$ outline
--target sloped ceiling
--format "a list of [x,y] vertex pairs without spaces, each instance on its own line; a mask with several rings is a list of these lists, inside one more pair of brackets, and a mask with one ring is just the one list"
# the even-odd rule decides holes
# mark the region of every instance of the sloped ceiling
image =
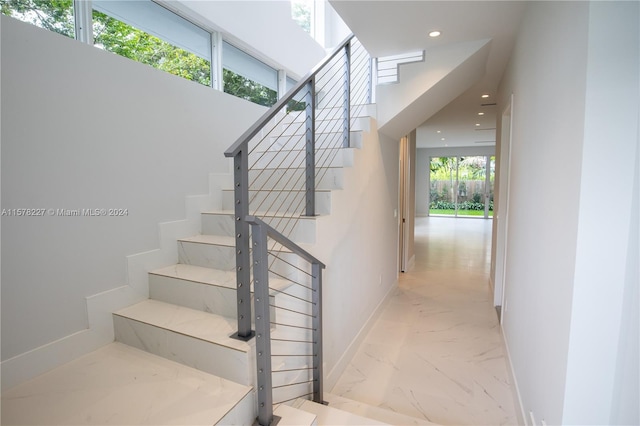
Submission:
[[425,61],[416,63],[403,65],[398,83],[378,86],[377,94],[378,108],[378,123],[380,131],[398,140],[421,125],[424,121],[432,116],[480,80],[484,74],[491,40],[482,40],[471,42],[459,43],[453,46],[434,48],[426,52]]
[[[439,105],[439,110],[434,114],[432,110],[426,110],[419,128],[419,146],[426,147],[461,146],[478,146],[478,142],[485,144],[495,141],[496,107],[481,105],[495,103],[495,94],[515,41],[515,35],[527,2],[523,1],[408,1],[382,0],[366,1],[352,0],[329,0],[335,10],[374,57],[392,55],[414,51],[453,48],[460,43],[491,39],[484,74],[474,80],[463,93],[454,93],[460,86],[447,88],[447,93],[439,93],[442,99],[449,98],[450,102],[445,105]],[[441,31],[442,35],[436,39],[428,36],[431,30]],[[489,94],[490,98],[481,98],[481,94]],[[485,112],[481,117],[477,112]]]

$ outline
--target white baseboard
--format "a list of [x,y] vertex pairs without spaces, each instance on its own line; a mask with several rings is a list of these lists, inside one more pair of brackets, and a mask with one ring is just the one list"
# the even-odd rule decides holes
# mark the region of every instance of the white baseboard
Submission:
[[332,389],[336,384],[341,375],[343,374],[349,363],[355,355],[361,344],[364,339],[377,319],[379,315],[394,291],[398,286],[398,281],[396,280],[369,317],[354,339],[342,355],[333,368],[325,378],[325,389]]
[[229,174],[211,174],[209,178],[210,194],[185,197],[185,209],[186,219],[158,224],[160,248],[146,252],[127,256],[127,284],[86,298],[88,328],[77,332],[6,360],[0,364],[2,381],[1,385],[2,391],[10,388],[91,352],[114,341],[114,331],[112,317],[113,312],[149,298],[148,277],[149,271],[176,263],[178,259],[177,248],[177,239],[200,233],[201,223],[201,212],[221,208],[220,189],[227,184]]
[[515,391],[514,402],[518,425],[528,425],[525,414],[521,396],[512,362],[510,353],[505,334],[504,333],[504,328],[500,327],[501,331],[503,347],[505,353],[508,361],[507,366],[508,373],[510,381]]

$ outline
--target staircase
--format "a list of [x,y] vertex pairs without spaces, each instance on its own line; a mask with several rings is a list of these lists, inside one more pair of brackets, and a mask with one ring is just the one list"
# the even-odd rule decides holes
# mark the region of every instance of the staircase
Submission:
[[[149,299],[112,313],[116,342],[4,393],[2,397],[2,424],[228,424],[251,425],[259,414],[258,388],[262,388],[256,369],[256,339],[238,339],[231,336],[238,332],[239,304],[236,188],[223,189],[221,210],[201,212],[201,234],[177,240],[178,258],[176,264],[148,272]],[[296,285],[302,270],[294,253],[282,244],[270,244],[269,301],[271,349],[276,356],[273,362],[273,400],[279,424],[382,424],[386,421],[401,424],[422,424],[417,420],[371,408],[320,392],[321,401],[332,401],[359,414],[297,398],[312,393],[317,379],[309,360],[305,357],[276,355],[294,353],[312,339],[302,326],[292,331],[287,327],[305,307],[308,288]],[[309,202],[309,194],[291,184],[305,179],[306,168],[294,166],[305,162],[307,154],[299,142],[305,138],[304,115],[280,113],[272,119],[282,131],[276,136],[262,136],[269,143],[259,148],[250,163],[249,178],[253,185],[249,191],[254,214],[299,246],[311,251],[316,239],[316,216],[299,216],[299,208]],[[337,117],[333,107],[319,108],[315,116],[316,136],[315,215],[330,215],[332,192],[343,188],[343,168],[353,164],[353,150],[359,147],[370,120],[364,107],[361,115],[349,120],[348,147],[331,142],[344,137],[343,120]],[[257,315],[249,313],[251,329],[257,328]]]

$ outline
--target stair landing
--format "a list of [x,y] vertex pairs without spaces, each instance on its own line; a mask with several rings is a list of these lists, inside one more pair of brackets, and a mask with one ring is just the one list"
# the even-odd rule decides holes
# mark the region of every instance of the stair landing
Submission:
[[1,424],[6,425],[143,425],[184,425],[251,424],[253,419],[253,393],[251,388],[202,372],[119,343],[113,343],[7,391],[2,394],[2,413]]

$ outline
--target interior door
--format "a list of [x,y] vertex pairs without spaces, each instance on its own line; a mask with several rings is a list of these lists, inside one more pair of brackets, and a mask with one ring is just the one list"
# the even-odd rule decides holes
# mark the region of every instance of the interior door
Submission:
[[409,256],[409,225],[407,220],[408,212],[408,204],[409,196],[408,192],[410,189],[409,179],[410,171],[410,154],[408,137],[403,137],[400,141],[400,157],[399,161],[400,171],[399,182],[400,180],[399,197],[399,261],[400,271],[404,272],[408,270]]

